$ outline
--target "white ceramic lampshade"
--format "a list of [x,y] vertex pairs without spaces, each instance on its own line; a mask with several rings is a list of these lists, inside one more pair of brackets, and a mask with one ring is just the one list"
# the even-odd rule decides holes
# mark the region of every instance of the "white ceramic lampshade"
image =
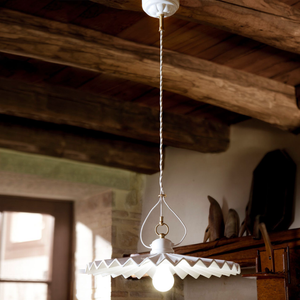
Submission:
[[212,276],[220,277],[223,275],[227,276],[240,274],[240,268],[239,264],[229,261],[188,256],[176,254],[174,252],[171,241],[165,238],[156,240],[151,244],[152,248],[151,254],[136,254],[129,257],[103,260],[90,263],[86,268],[85,273],[104,276],[109,275],[113,277],[122,276],[125,278],[132,276],[140,278],[147,274],[152,279],[159,269],[169,270],[172,275],[177,274],[182,279],[189,275],[197,279],[200,275],[209,278]]
[[132,276],[139,278],[147,274],[151,277],[153,277],[156,271],[159,266],[167,266],[172,274],[177,274],[182,279],[189,275],[197,279],[200,275],[209,278],[212,276],[220,277],[223,275],[227,276],[240,274],[240,266],[234,262],[215,259],[202,258],[186,256],[170,253],[166,253],[162,254],[155,254],[135,255],[130,257],[97,261],[89,264],[85,272],[87,274],[99,275],[104,276],[109,275],[114,278],[121,275],[125,278]]

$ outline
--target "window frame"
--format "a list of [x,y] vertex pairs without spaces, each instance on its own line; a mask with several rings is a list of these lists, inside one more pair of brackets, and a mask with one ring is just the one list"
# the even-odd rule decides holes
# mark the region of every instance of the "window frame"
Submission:
[[48,286],[48,299],[63,300],[67,300],[72,299],[73,295],[74,269],[73,265],[74,261],[74,245],[73,241],[74,233],[74,202],[72,201],[57,200],[38,198],[34,198],[18,196],[14,196],[0,195],[0,212],[19,212],[38,213],[51,215],[55,218],[54,227],[54,231],[52,268],[52,277],[51,281],[32,281],[28,280],[24,281],[16,280],[0,280],[0,282],[33,283],[46,283]]

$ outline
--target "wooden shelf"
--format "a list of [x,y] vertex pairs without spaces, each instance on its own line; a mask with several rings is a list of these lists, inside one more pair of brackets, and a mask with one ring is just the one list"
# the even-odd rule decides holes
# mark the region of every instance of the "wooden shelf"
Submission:
[[[243,267],[254,267],[257,255],[257,251],[264,251],[265,248],[263,239],[257,240],[254,239],[250,236],[230,239],[225,238],[214,242],[203,243],[185,246],[178,247],[174,249],[176,254],[189,255],[198,257],[215,258],[233,261],[239,263]],[[300,246],[300,229],[292,229],[292,230],[270,233],[270,238],[274,250],[288,247],[292,249]]]

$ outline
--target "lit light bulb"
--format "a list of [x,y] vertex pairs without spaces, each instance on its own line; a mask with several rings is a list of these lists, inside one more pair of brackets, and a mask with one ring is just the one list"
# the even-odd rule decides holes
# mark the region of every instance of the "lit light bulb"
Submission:
[[153,277],[152,282],[155,289],[161,292],[165,292],[169,290],[173,287],[174,283],[174,278],[168,266],[159,266],[156,271]]

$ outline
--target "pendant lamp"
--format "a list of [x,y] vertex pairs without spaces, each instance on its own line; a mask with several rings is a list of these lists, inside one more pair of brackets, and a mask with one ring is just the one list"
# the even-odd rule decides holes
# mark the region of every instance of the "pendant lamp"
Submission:
[[[90,262],[83,273],[95,275],[116,277],[121,275],[125,278],[133,276],[139,279],[145,275],[151,276],[154,286],[158,291],[165,292],[171,289],[174,283],[174,279],[173,275],[176,274],[183,280],[188,274],[196,279],[201,275],[207,278],[212,276],[220,277],[223,275],[227,276],[240,274],[240,268],[239,264],[229,261],[215,259],[211,259],[179,255],[174,253],[174,247],[182,243],[186,235],[187,230],[184,224],[177,215],[170,207],[166,201],[163,186],[163,88],[163,42],[164,18],[172,15],[179,9],[179,0],[142,0],[142,6],[145,12],[152,17],[159,18],[160,46],[160,114],[159,118],[160,122],[160,163],[159,161],[160,173],[159,182],[160,192],[158,201],[150,211],[142,224],[140,234],[140,241],[146,248],[151,249],[150,254],[134,254],[129,257],[103,260]],[[168,225],[164,222],[163,211],[164,205],[170,210],[180,222],[184,229],[184,234],[181,240],[176,244],[165,238],[169,231]],[[155,226],[155,231],[159,238],[155,240],[149,246],[144,243],[142,235],[144,226],[148,218],[152,212],[159,204],[160,210],[160,216],[159,223]]]

